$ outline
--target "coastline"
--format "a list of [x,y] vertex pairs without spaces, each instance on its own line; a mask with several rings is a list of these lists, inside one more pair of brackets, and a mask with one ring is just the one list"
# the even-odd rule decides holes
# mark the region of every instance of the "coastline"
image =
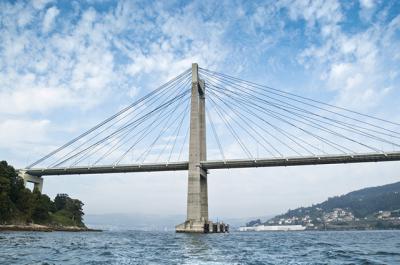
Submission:
[[102,232],[102,230],[98,229],[91,229],[86,227],[70,226],[52,226],[40,225],[34,224],[36,225],[0,225],[0,232],[7,231],[15,231],[36,232],[53,232],[57,231],[70,232]]

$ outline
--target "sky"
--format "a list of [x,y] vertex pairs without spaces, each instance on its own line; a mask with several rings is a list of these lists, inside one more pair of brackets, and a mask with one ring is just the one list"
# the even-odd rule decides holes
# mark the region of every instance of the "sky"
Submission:
[[[194,61],[204,68],[209,69],[390,120],[400,123],[400,72],[400,2],[371,0],[349,1],[312,1],[290,0],[266,1],[111,1],[104,0],[72,1],[35,0],[31,1],[2,1],[0,3],[0,158],[18,168],[26,166],[154,89],[190,67]],[[243,169],[210,171],[209,180],[209,205],[211,218],[261,216],[281,213],[300,206],[306,206],[360,188],[399,181],[400,164],[393,162],[376,164],[313,166],[285,168]],[[53,197],[58,193],[67,193],[82,200],[87,214],[118,213],[131,213],[173,215],[186,213],[187,172],[165,172],[106,175],[45,177],[44,192]]]

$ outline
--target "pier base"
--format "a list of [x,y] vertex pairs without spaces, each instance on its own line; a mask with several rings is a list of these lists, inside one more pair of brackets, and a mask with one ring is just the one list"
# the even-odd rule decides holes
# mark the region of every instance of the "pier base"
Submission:
[[29,182],[34,184],[34,189],[36,189],[41,193],[42,193],[43,185],[43,178],[36,176],[30,175],[23,171],[20,171],[18,174],[23,180],[26,187],[26,183]]
[[181,233],[224,233],[229,232],[229,225],[225,224],[222,222],[213,223],[212,221],[202,221],[188,220],[183,223],[176,226],[176,232]]

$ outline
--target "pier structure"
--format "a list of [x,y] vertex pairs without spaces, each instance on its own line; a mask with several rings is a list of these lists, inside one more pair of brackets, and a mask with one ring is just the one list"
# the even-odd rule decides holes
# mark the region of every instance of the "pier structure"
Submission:
[[41,176],[31,175],[26,172],[27,171],[19,170],[18,173],[19,176],[23,179],[25,187],[28,182],[34,184],[34,190],[38,190],[41,194],[43,187],[43,179]]
[[198,72],[198,64],[194,63],[192,66],[192,79],[191,96],[190,119],[189,157],[188,166],[188,180],[187,203],[187,218],[185,222],[176,226],[176,232],[193,232],[197,233],[214,232],[225,232],[226,225],[222,223],[216,224],[209,220],[208,215],[208,201],[207,180],[208,170],[201,166],[201,161],[207,161],[206,134],[205,94],[206,89],[204,80],[200,80]]

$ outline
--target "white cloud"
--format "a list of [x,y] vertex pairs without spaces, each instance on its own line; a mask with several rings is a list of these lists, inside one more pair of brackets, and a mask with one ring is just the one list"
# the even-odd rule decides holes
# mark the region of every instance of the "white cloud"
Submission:
[[366,8],[369,9],[373,8],[375,5],[375,1],[373,0],[360,0],[360,4],[362,8]]
[[16,114],[30,112],[35,111],[44,112],[48,111],[52,109],[64,107],[69,105],[73,105],[74,101],[72,96],[69,91],[65,89],[44,87],[36,87],[32,90],[32,86],[30,87],[24,87],[14,90],[7,92],[0,92],[0,112],[3,113]]
[[279,6],[284,7],[288,9],[289,17],[293,20],[302,19],[306,20],[309,27],[313,27],[317,24],[335,24],[342,20],[343,16],[341,11],[341,7],[340,2],[334,0],[330,1],[318,0],[313,1],[293,0],[283,0],[278,3]]
[[32,3],[32,4],[34,8],[39,10],[43,9],[46,5],[54,1],[52,0],[33,0]]
[[[327,88],[337,91],[337,96],[334,103],[349,108],[358,109],[365,112],[370,108],[378,105],[388,94],[394,86],[387,82],[388,62],[394,59],[395,50],[397,50],[398,42],[391,32],[389,27],[378,24],[377,25],[355,33],[349,34],[343,31],[339,23],[340,19],[329,19],[316,15],[310,17],[308,13],[304,11],[304,6],[296,8],[293,5],[291,18],[296,19],[300,16],[308,21],[312,22],[307,24],[313,26],[316,24],[325,25],[321,27],[320,44],[312,44],[304,49],[299,57],[299,62],[308,68],[316,69],[321,72],[321,80],[325,83]],[[331,8],[328,10],[336,10],[336,17],[341,18],[340,8]],[[369,8],[373,8],[373,2],[366,1],[362,4]],[[324,12],[313,9],[316,12]]]
[[10,119],[0,121],[0,148],[12,150],[15,152],[25,152],[40,144],[40,142],[46,139],[46,131],[49,127],[51,121],[45,120],[28,120]]
[[[223,61],[228,52],[227,48],[222,39],[224,28],[224,22],[219,22],[205,21],[198,13],[195,9],[193,3],[177,14],[172,15],[161,12],[158,17],[161,32],[156,32],[163,36],[145,48],[137,47],[129,50],[129,45],[125,42],[118,42],[120,48],[126,51],[128,56],[132,59],[132,63],[127,67],[127,73],[133,76],[140,74],[153,73],[161,73],[161,79],[166,80],[189,68],[194,61],[203,67],[211,67]],[[149,33],[154,35],[154,32]]]
[[59,15],[60,11],[55,7],[50,7],[46,12],[45,17],[44,15],[43,26],[43,31],[46,32],[50,31],[53,26],[55,18]]

